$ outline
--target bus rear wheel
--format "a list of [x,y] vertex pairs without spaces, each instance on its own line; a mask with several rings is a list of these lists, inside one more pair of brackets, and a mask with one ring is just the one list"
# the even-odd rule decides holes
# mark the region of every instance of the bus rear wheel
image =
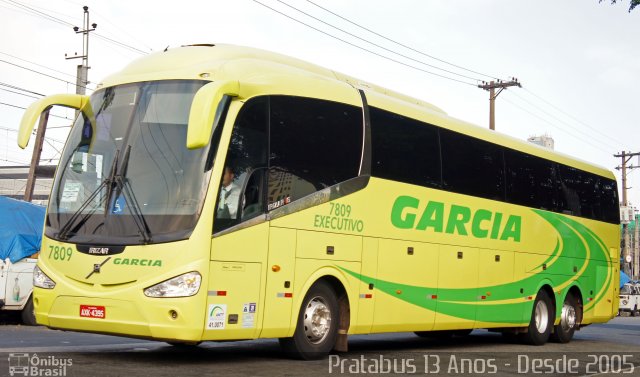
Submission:
[[306,360],[312,360],[324,358],[333,348],[336,341],[339,323],[339,314],[338,303],[335,292],[328,283],[321,281],[313,285],[309,290],[303,300],[293,338],[280,338],[280,344],[284,352],[291,357]]
[[553,303],[546,291],[540,290],[537,295],[534,302],[531,319],[526,333],[520,334],[521,340],[525,343],[533,345],[544,345],[549,339],[555,319],[555,312]]
[[580,324],[580,319],[581,317],[579,300],[572,294],[568,294],[563,304],[560,323],[554,327],[554,332],[551,336],[552,340],[559,343],[568,343],[572,338],[576,329]]

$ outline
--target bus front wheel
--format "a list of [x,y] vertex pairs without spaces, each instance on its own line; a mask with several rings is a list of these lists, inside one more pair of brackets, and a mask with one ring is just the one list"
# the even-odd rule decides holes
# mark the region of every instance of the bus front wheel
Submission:
[[535,345],[544,345],[548,340],[551,334],[551,330],[555,320],[555,312],[553,303],[546,291],[540,290],[537,295],[534,302],[531,319],[526,333],[520,334],[523,341],[528,344]]
[[280,339],[280,344],[283,350],[287,355],[298,359],[309,360],[320,359],[326,356],[334,347],[336,340],[339,323],[339,312],[336,294],[330,285],[323,280],[313,285],[307,293],[302,303],[293,337]]

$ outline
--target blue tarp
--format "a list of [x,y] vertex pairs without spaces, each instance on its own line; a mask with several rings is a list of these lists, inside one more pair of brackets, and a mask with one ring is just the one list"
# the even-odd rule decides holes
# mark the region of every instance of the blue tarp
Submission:
[[627,283],[631,280],[629,276],[625,273],[621,271],[620,272],[620,288],[621,288]]
[[45,214],[45,207],[22,201],[0,196],[0,260],[4,260],[8,258],[14,263],[22,259],[34,254],[40,250]]

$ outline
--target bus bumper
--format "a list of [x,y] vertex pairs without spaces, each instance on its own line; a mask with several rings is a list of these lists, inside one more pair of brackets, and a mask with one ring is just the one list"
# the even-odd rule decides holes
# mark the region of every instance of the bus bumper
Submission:
[[[128,300],[121,300],[108,298],[73,296],[56,296],[42,289],[36,289],[34,297],[34,305],[37,323],[53,328],[85,332],[101,333],[157,340],[193,342],[201,341],[204,324],[204,305],[197,305],[204,300],[193,299],[197,297],[157,299],[143,298],[136,302]],[[97,310],[96,314],[90,310]]]

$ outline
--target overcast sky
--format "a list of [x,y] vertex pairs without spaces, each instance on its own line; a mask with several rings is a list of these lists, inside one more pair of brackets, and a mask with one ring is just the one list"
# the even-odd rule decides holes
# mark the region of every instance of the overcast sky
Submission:
[[[496,122],[498,131],[523,139],[533,135],[548,134],[555,139],[556,150],[611,169],[621,164],[613,155],[621,151],[640,152],[640,8],[628,14],[628,0],[615,5],[596,0],[536,1],[488,0],[403,0],[389,1],[367,0],[308,0],[155,1],[0,0],[0,165],[29,163],[31,150],[23,151],[16,146],[16,133],[23,110],[12,106],[25,107],[35,100],[15,87],[43,94],[74,92],[76,66],[81,60],[65,60],[65,54],[82,53],[82,38],[74,33],[70,24],[82,26],[83,5],[89,6],[91,21],[99,25],[90,40],[90,87],[143,54],[194,43],[223,43],[250,46],[287,54],[431,102],[454,117],[488,128],[488,93],[476,87],[477,79],[518,77],[524,88],[510,88],[498,96]],[[52,118],[43,157],[55,159],[67,134],[70,121],[62,118]],[[640,203],[640,173],[634,170],[629,174],[629,199],[635,203]],[[53,114],[72,119],[73,111],[58,109]],[[274,9],[307,24],[303,25],[273,10]],[[431,73],[447,76],[466,83],[442,78]],[[369,28],[374,34],[344,20]],[[345,33],[327,24],[335,26],[360,38]],[[390,39],[411,48],[407,50]],[[630,163],[640,165],[635,157]]]

